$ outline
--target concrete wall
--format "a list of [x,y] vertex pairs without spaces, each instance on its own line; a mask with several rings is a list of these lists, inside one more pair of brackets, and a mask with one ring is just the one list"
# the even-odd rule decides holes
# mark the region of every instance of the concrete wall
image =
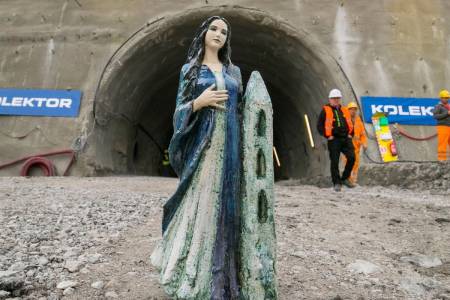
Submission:
[[[339,62],[357,95],[435,97],[440,89],[449,85],[450,73],[450,45],[447,40],[450,30],[450,25],[444,14],[450,10],[450,1],[389,0],[383,1],[360,0],[356,1],[307,0],[279,1],[130,1],[126,0],[108,1],[91,0],[51,1],[0,1],[0,87],[64,89],[68,88],[81,89],[84,93],[79,118],[14,117],[0,116],[0,163],[25,155],[58,149],[84,146],[79,162],[73,170],[74,175],[95,174],[96,151],[89,151],[89,133],[94,126],[92,111],[95,93],[105,66],[118,48],[148,21],[180,13],[188,9],[226,5],[236,5],[257,9],[285,22],[313,39]],[[427,142],[412,142],[402,139],[398,145],[402,160],[436,160],[436,141]],[[433,127],[405,127],[417,136],[434,133]],[[372,142],[372,157],[379,157]],[[5,168],[0,174],[13,174]],[[248,32],[249,36],[258,32]]]

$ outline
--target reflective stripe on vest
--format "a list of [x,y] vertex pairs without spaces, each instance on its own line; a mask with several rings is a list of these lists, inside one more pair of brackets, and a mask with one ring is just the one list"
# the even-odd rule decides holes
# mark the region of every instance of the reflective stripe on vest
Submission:
[[[325,124],[325,136],[328,137],[332,136],[333,124],[335,119],[333,113],[333,109],[329,106],[327,105],[323,107],[325,111],[325,117],[326,115]],[[353,132],[353,125],[349,111],[346,107],[340,107],[340,108],[345,118],[348,130],[348,134],[351,135]]]

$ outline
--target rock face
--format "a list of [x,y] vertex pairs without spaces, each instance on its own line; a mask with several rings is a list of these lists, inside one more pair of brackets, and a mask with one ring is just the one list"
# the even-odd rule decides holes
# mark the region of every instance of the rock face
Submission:
[[7,298],[10,294],[10,292],[0,290],[0,299],[2,299]]
[[405,262],[409,262],[413,264],[421,267],[428,268],[437,267],[442,265],[442,261],[440,259],[436,257],[432,257],[420,254],[416,254],[418,255],[405,256],[401,257],[400,260]]
[[349,265],[348,265],[347,269],[348,269],[352,272],[357,273],[361,273],[367,275],[374,273],[377,273],[382,271],[382,269],[378,266],[370,262],[363,260],[357,260]]
[[[81,128],[90,128],[93,124],[86,124],[97,102],[94,122],[113,131],[120,145],[110,147],[117,141],[109,135],[99,135],[98,142],[105,144],[103,152],[92,151],[87,162],[78,161],[77,166],[85,169],[99,165],[102,172],[108,172],[112,162],[125,165],[129,161],[122,156],[132,159],[132,146],[124,143],[129,140],[132,144],[134,131],[128,129],[113,112],[125,115],[133,120],[143,115],[141,120],[150,125],[157,142],[166,139],[165,131],[157,128],[170,128],[171,98],[176,89],[172,74],[179,65],[186,51],[185,39],[190,38],[194,27],[206,16],[218,13],[233,17],[231,22],[238,24],[239,30],[233,31],[232,42],[245,50],[236,51],[235,60],[245,62],[246,69],[259,68],[272,89],[274,107],[293,113],[289,119],[281,117],[282,131],[288,128],[296,110],[301,111],[324,100],[326,89],[336,81],[345,87],[350,85],[361,94],[366,91],[372,95],[402,95],[407,91],[417,96],[434,97],[438,88],[447,86],[450,66],[442,61],[447,61],[448,46],[446,40],[449,30],[445,12],[449,9],[448,1],[413,1],[409,0],[387,1],[339,1],[343,5],[334,5],[337,1],[286,1],[281,5],[274,1],[259,1],[251,0],[227,2],[240,5],[219,5],[226,2],[201,1],[190,2],[191,11],[186,11],[186,1],[165,1],[162,7],[159,1],[110,1],[92,0],[93,5],[86,6],[80,1],[30,1],[0,1],[3,42],[0,47],[2,69],[0,81],[2,87],[32,86],[82,89],[87,101],[82,101],[79,119],[20,117],[1,118],[1,126],[5,129],[0,151],[2,158],[17,158],[17,151],[24,155],[30,147],[40,152],[49,147],[47,140],[30,134],[20,139],[14,138],[28,131],[30,124],[38,125],[43,135],[49,136],[54,148],[66,148],[73,140],[78,147],[84,146],[87,133],[79,132]],[[404,138],[399,145],[400,156],[409,153],[406,160],[435,157],[434,141],[417,143]],[[122,55],[112,62],[101,78],[104,63],[111,58],[111,49],[117,49],[120,41],[124,41],[144,25],[144,31],[117,52]],[[92,98],[102,78],[108,79],[115,69],[118,76],[105,89],[112,97],[98,97],[94,103]],[[349,79],[350,83],[334,80],[339,70],[331,60],[338,60]],[[154,160],[148,160],[149,164],[135,164],[140,170],[157,168],[157,156],[147,155]],[[294,155],[303,153],[295,137],[289,145]],[[323,49],[328,49],[330,60],[319,61]],[[317,47],[309,46],[307,36],[319,42]],[[138,148],[152,154],[158,152],[150,147]],[[169,17],[179,14],[187,17],[179,21]],[[278,59],[267,59],[267,53],[275,53]],[[140,102],[146,96],[158,102]],[[182,40],[183,47],[172,47]],[[280,27],[285,22],[290,30]],[[74,64],[66,64],[68,56]],[[146,137],[138,135],[139,143]],[[117,99],[130,99],[125,103]],[[351,93],[344,91],[347,99]],[[286,106],[290,101],[296,106]],[[44,3],[46,13],[42,17]],[[81,41],[86,47],[78,47]],[[407,131],[421,130],[415,127]],[[117,149],[108,153],[105,149]],[[417,26],[406,26],[412,22]],[[277,93],[285,89],[287,93]],[[288,136],[295,134],[293,129]],[[399,72],[410,69],[415,71]],[[246,51],[250,48],[259,50]]]
[[83,264],[83,263],[79,261],[74,261],[70,260],[66,262],[64,268],[65,268],[70,272],[75,272],[79,271]]
[[75,290],[74,288],[70,287],[66,289],[65,289],[63,293],[64,296],[68,296],[73,294]]
[[105,293],[105,297],[108,299],[117,299],[118,297],[117,293],[113,291],[109,291]]
[[102,281],[95,281],[97,282],[93,282],[91,285],[92,288],[97,289],[102,289],[104,286],[104,282]]
[[[100,196],[89,187],[104,185],[95,179],[86,180],[84,184],[74,183],[66,178],[32,178],[3,178],[0,183],[0,299],[8,293],[10,298],[19,297],[23,299],[37,299],[44,296],[49,299],[59,299],[49,295],[54,293],[59,296],[78,292],[82,283],[79,277],[89,272],[89,268],[107,261],[109,257],[104,256],[104,248],[99,246],[113,245],[117,243],[119,234],[130,226],[144,222],[151,212],[157,210],[161,195],[139,191],[124,191],[118,180],[114,185],[115,189],[108,188],[108,193]],[[81,283],[75,287],[64,281],[70,281]],[[64,186],[59,186],[60,182],[65,182]],[[96,290],[89,287],[90,291]]]
[[57,289],[61,289],[64,290],[70,288],[76,287],[78,284],[78,282],[77,281],[67,280],[68,281],[63,281],[59,283],[58,282]]
[[[0,178],[0,287],[0,294],[9,294],[6,298],[29,300],[83,299],[104,300],[106,291],[115,291],[120,299],[166,299],[158,282],[157,272],[147,263],[148,257],[160,236],[162,204],[177,187],[177,179],[130,177],[88,178],[40,178]],[[437,223],[435,219],[450,216],[450,203],[447,195],[433,195],[430,190],[418,191],[393,188],[360,186],[354,189],[348,189],[338,198],[328,189],[321,189],[311,185],[285,186],[278,183],[275,185],[277,244],[277,295],[279,299],[332,299],[338,295],[344,299],[450,299],[450,253],[447,248],[450,244],[449,223]],[[367,275],[350,273],[346,267],[357,259],[364,259],[383,267],[383,272]],[[418,254],[439,258],[442,262],[442,266],[426,268],[399,259]],[[61,297],[64,290],[56,289],[56,285],[62,280],[73,280],[79,283],[74,289],[74,294],[68,297]],[[63,268],[68,259],[83,261],[85,256],[87,265],[75,274]],[[100,262],[95,264],[87,263],[87,257],[92,253],[102,254]],[[120,244],[112,244],[109,237],[120,231]],[[102,280],[105,286],[97,291],[90,283]],[[39,258],[46,256],[49,262],[42,267],[38,262]],[[391,219],[403,220],[394,226],[388,224]],[[79,233],[72,245],[73,233]],[[32,242],[37,236],[42,242]],[[98,245],[88,246],[94,240]],[[8,199],[1,196],[10,193]]]
[[253,72],[248,83],[245,98],[245,105],[243,126],[244,130],[243,139],[243,154],[244,158],[243,167],[243,195],[241,205],[242,222],[241,227],[241,281],[243,299],[277,299],[277,285],[275,264],[276,260],[276,242],[274,218],[274,177],[272,152],[273,142],[272,108],[270,99],[261,76],[258,72]]
[[437,193],[447,194],[450,189],[450,164],[432,163],[390,163],[388,164],[365,164],[361,166],[358,182],[363,185],[374,186],[374,185],[389,186],[393,185],[408,189],[427,190],[433,190]]

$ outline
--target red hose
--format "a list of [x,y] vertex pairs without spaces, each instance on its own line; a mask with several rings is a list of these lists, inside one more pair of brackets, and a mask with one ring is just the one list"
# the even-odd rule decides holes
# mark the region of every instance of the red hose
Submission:
[[43,157],[55,155],[66,154],[71,154],[70,161],[62,175],[66,176],[70,168],[75,160],[75,151],[71,150],[62,150],[60,151],[56,151],[44,153],[23,157],[4,164],[0,164],[0,169],[16,164],[23,161],[26,161],[22,167],[20,175],[23,176],[27,176],[30,168],[34,166],[39,166],[43,171],[46,176],[56,176],[55,168],[50,160],[43,158]]
[[32,157],[27,160],[22,167],[20,175],[23,176],[28,176],[31,168],[36,166],[40,167],[44,174],[44,176],[55,176],[55,168],[51,161],[45,158],[41,157]]
[[395,124],[394,127],[397,131],[397,132],[403,136],[415,141],[427,141],[432,139],[436,137],[437,135],[438,134],[434,134],[430,136],[426,137],[415,137],[410,135],[397,124]]

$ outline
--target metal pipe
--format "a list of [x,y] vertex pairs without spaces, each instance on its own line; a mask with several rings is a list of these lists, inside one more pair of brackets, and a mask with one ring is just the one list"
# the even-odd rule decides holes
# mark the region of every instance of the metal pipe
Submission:
[[279,167],[281,166],[279,158],[275,147],[273,147],[273,152],[275,157],[276,163],[277,161],[277,166]]
[[311,130],[308,116],[307,115],[306,113],[304,116],[307,129],[309,138],[310,144],[312,148],[315,148],[315,146]]

